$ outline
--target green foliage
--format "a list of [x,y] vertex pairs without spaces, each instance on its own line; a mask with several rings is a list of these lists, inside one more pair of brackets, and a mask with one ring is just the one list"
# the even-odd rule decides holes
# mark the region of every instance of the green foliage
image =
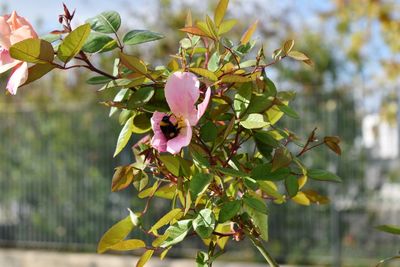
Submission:
[[158,40],[163,38],[165,37],[161,34],[150,31],[144,30],[133,30],[127,33],[126,33],[123,39],[124,44],[129,45],[135,45],[139,44],[153,41]]
[[[259,21],[250,25],[238,42],[222,36],[236,24],[236,20],[224,20],[229,0],[220,0],[212,18],[208,16],[194,24],[189,16],[185,27],[180,30],[187,34],[179,43],[178,53],[167,66],[159,66],[155,69],[138,57],[129,54],[123,45],[135,45],[162,39],[164,35],[146,30],[132,30],[125,34],[121,42],[118,33],[122,21],[117,12],[103,12],[72,31],[68,31],[57,49],[57,56],[64,64],[53,63],[54,52],[49,42],[37,40],[14,45],[12,55],[26,61],[43,64],[41,68],[35,66],[33,79],[37,79],[55,67],[62,69],[74,68],[67,63],[75,58],[83,62],[83,66],[97,74],[86,82],[101,87],[99,91],[112,96],[102,103],[111,108],[110,115],[119,113],[119,121],[122,126],[113,157],[118,155],[131,140],[133,134],[142,135],[140,140],[131,147],[136,161],[116,168],[112,181],[111,191],[123,190],[132,184],[138,192],[138,197],[146,199],[147,203],[142,212],[137,214],[132,213],[105,233],[99,244],[98,251],[146,249],[136,266],[143,266],[151,257],[155,250],[160,250],[163,258],[171,247],[189,237],[191,232],[200,237],[209,247],[208,253],[198,253],[197,261],[200,266],[210,265],[223,250],[230,236],[240,240],[245,235],[249,237],[271,266],[277,266],[263,246],[263,241],[268,241],[268,215],[268,204],[285,204],[289,199],[300,205],[322,204],[327,202],[327,198],[305,187],[309,178],[314,180],[339,182],[341,178],[325,170],[309,168],[302,161],[302,156],[315,147],[325,145],[335,153],[340,154],[340,139],[334,136],[327,136],[319,143],[315,129],[304,141],[294,133],[281,125],[281,119],[289,117],[301,120],[300,115],[290,105],[296,96],[294,92],[280,90],[266,75],[267,69],[287,57],[312,65],[310,60],[304,53],[294,50],[295,40],[288,40],[272,54],[273,61],[269,63],[262,46],[255,52],[256,42],[252,39]],[[188,114],[176,114],[177,123],[162,121],[159,126],[152,116],[155,111],[171,114],[164,92],[165,83],[173,72],[182,70],[197,74],[200,86],[200,103],[205,97],[206,87],[211,90],[211,99],[204,116],[197,123],[184,117]],[[174,142],[186,127],[191,127],[192,137],[189,147],[172,155],[163,149],[157,150],[148,133],[152,127],[165,135],[164,143]],[[149,209],[154,197],[171,200],[171,209],[148,229],[139,222]],[[111,74],[95,67],[85,53],[98,53],[118,49]],[[152,248],[139,239],[125,239],[135,226],[139,226],[153,239]],[[182,118],[186,119],[191,125],[180,122]],[[164,131],[172,131],[172,135],[167,135]]]
[[17,43],[10,47],[9,51],[12,58],[31,63],[48,63],[53,61],[54,55],[54,51],[52,45],[48,42],[43,40],[37,39],[26,39],[22,41]]
[[117,12],[113,11],[109,11],[107,12],[103,12],[100,14],[92,18],[87,20],[88,21],[86,22],[90,24],[91,29],[97,32],[108,34],[117,32],[121,25],[121,18],[119,14]]

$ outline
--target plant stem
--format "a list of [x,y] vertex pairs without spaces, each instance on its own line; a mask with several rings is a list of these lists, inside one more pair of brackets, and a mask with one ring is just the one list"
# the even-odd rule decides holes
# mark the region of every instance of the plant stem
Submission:
[[270,266],[273,267],[279,267],[278,263],[276,262],[264,247],[261,241],[256,238],[249,233],[249,232],[245,230],[246,234],[251,240],[252,242],[257,248],[267,261]]

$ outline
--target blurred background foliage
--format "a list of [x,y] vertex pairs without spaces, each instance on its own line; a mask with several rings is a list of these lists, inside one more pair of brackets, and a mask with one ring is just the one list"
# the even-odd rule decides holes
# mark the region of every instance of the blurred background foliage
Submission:
[[[232,0],[228,15],[238,19],[238,24],[231,33],[231,37],[238,40],[248,25],[256,19],[260,20],[256,34],[259,45],[263,44],[267,55],[289,38],[296,40],[296,49],[305,52],[314,62],[313,69],[288,59],[268,70],[279,89],[297,91],[296,110],[305,120],[301,123],[291,119],[281,122],[304,136],[316,126],[320,135],[339,135],[342,139],[343,155],[338,161],[331,153],[316,149],[307,159],[309,166],[331,169],[344,179],[344,184],[320,188],[333,199],[329,205],[305,207],[294,204],[283,206],[270,205],[270,250],[280,262],[322,264],[337,266],[370,266],[379,259],[395,254],[399,248],[399,239],[372,229],[376,225],[388,223],[400,224],[400,197],[398,153],[387,154],[379,152],[384,146],[398,146],[400,46],[400,2],[396,0],[366,0],[296,1],[246,1]],[[116,193],[110,192],[113,167],[132,161],[128,150],[113,160],[112,155],[119,129],[118,118],[107,119],[109,110],[98,102],[114,97],[97,91],[94,86],[85,84],[89,73],[82,71],[56,72],[44,79],[20,89],[16,97],[0,94],[0,244],[7,246],[37,246],[46,248],[85,249],[92,251],[101,235],[111,224],[122,217],[128,207],[133,209],[142,203],[133,197],[135,189]],[[167,38],[149,45],[140,45],[130,52],[141,57],[154,66],[167,63],[176,52],[177,42],[186,35],[176,29],[183,28],[187,12],[191,8],[193,18],[202,19],[215,5],[217,1],[148,0],[149,5],[124,1],[114,5],[105,5],[105,9],[124,10],[123,22],[133,17],[142,24],[133,27],[150,29],[164,34]],[[367,116],[377,116],[379,123],[372,128],[374,143],[371,147],[365,141],[368,130],[364,126]],[[239,256],[232,251],[226,258],[256,260],[256,254],[244,243]],[[202,244],[198,242],[183,245],[171,254],[184,257],[188,250]],[[95,63],[105,69],[110,69],[112,55],[105,53]],[[41,29],[52,30],[58,26],[55,18],[51,26],[39,21],[35,25],[43,25],[37,31],[46,34]],[[386,122],[392,128],[391,136],[379,131],[380,124]],[[14,9],[11,1],[2,5],[3,14]],[[160,202],[153,211],[155,219],[164,207]],[[72,8],[77,3],[65,1]],[[4,89],[4,75],[0,87]]]

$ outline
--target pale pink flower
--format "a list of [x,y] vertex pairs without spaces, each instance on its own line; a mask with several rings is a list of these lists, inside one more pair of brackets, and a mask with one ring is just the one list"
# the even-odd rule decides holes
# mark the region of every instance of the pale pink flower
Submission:
[[8,81],[6,89],[12,94],[15,95],[19,86],[26,82],[28,75],[28,67],[27,63],[11,58],[9,52],[9,48],[16,43],[29,38],[37,38],[37,35],[32,26],[25,18],[21,17],[14,11],[10,15],[0,16],[0,73],[3,73],[11,69],[11,74]]
[[199,89],[200,83],[197,77],[193,73],[187,72],[174,72],[168,79],[165,86],[165,94],[166,100],[171,110],[171,114],[155,111],[151,119],[151,122],[154,135],[151,141],[151,145],[160,152],[168,152],[172,154],[176,154],[180,152],[182,148],[189,145],[192,137],[192,127],[195,126],[203,115],[209,103],[211,92],[210,87],[206,91],[203,102],[195,106],[200,96],[200,91]]

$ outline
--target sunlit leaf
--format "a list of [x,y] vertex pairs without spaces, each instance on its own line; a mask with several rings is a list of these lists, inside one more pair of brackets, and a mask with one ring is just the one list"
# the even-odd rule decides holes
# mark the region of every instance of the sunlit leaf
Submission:
[[142,240],[136,239],[130,239],[128,240],[124,240],[117,243],[108,249],[111,249],[109,250],[122,251],[129,251],[138,249],[146,247],[146,245]]
[[269,125],[270,124],[265,118],[262,114],[254,113],[246,115],[240,123],[244,128],[249,129],[257,129],[265,127]]
[[400,226],[392,225],[381,225],[374,228],[376,228],[377,229],[384,232],[393,234],[398,235],[400,235]]
[[121,25],[121,18],[119,14],[117,12],[113,11],[106,11],[98,15],[93,18],[87,20],[87,23],[91,24],[90,25],[92,30],[103,33],[116,33],[120,27]]
[[64,62],[68,62],[72,59],[80,52],[86,41],[90,33],[90,26],[89,24],[85,24],[78,27],[67,35],[62,42],[59,47],[57,53],[58,58],[62,61]]
[[108,44],[114,39],[109,36],[104,34],[93,32],[92,31],[87,39],[83,47],[82,48],[83,51],[89,53],[95,53],[100,51]]
[[191,68],[189,69],[192,73],[193,72],[208,79],[212,81],[217,81],[218,79],[218,78],[213,72],[206,69],[200,68]]
[[124,44],[129,45],[135,45],[139,44],[153,41],[158,40],[164,38],[162,34],[146,30],[133,30],[127,33],[126,33],[123,39]]
[[237,24],[237,20],[235,19],[230,19],[222,22],[219,26],[218,30],[218,34],[221,35],[228,32]]
[[99,242],[97,249],[98,254],[99,253],[103,253],[124,239],[132,230],[134,226],[129,215],[122,220],[112,226],[103,236]]
[[136,267],[144,267],[145,265],[150,259],[154,253],[154,250],[148,250],[144,253],[143,253],[136,265]]
[[134,56],[123,54],[125,53],[120,52],[119,54],[122,64],[123,64],[130,69],[142,74],[147,74],[147,68],[145,63],[140,59]]
[[54,58],[54,51],[52,45],[48,42],[43,40],[30,38],[31,39],[26,39],[15,44],[10,47],[9,50],[10,56],[15,59],[31,63],[51,63]]
[[165,166],[169,172],[176,176],[179,176],[180,164],[180,163],[179,159],[175,156],[171,155],[160,155],[159,158],[161,161]]
[[186,220],[182,220],[177,222],[176,224],[169,226],[165,233],[168,235],[167,239],[162,243],[160,247],[166,248],[167,247],[183,241],[186,236],[192,227],[192,222],[191,218]]
[[258,20],[257,20],[252,24],[250,26],[242,36],[240,40],[241,44],[245,44],[249,42],[256,29],[258,24]]
[[229,0],[220,0],[215,10],[214,17],[214,22],[217,27],[219,27],[222,22],[226,12],[229,2]]
[[126,122],[119,135],[116,148],[114,153],[114,157],[119,154],[126,145],[128,142],[132,134],[133,126],[133,118],[135,117],[130,117]]
[[216,221],[215,220],[215,216],[212,210],[205,208],[207,209],[202,209],[193,220],[192,223],[193,227],[195,231],[201,238],[206,239],[204,238],[209,238],[213,231],[214,230]]
[[153,232],[157,230],[163,226],[170,223],[172,220],[177,218],[178,216],[183,214],[182,210],[178,208],[170,211],[161,218],[151,227],[150,232]]

